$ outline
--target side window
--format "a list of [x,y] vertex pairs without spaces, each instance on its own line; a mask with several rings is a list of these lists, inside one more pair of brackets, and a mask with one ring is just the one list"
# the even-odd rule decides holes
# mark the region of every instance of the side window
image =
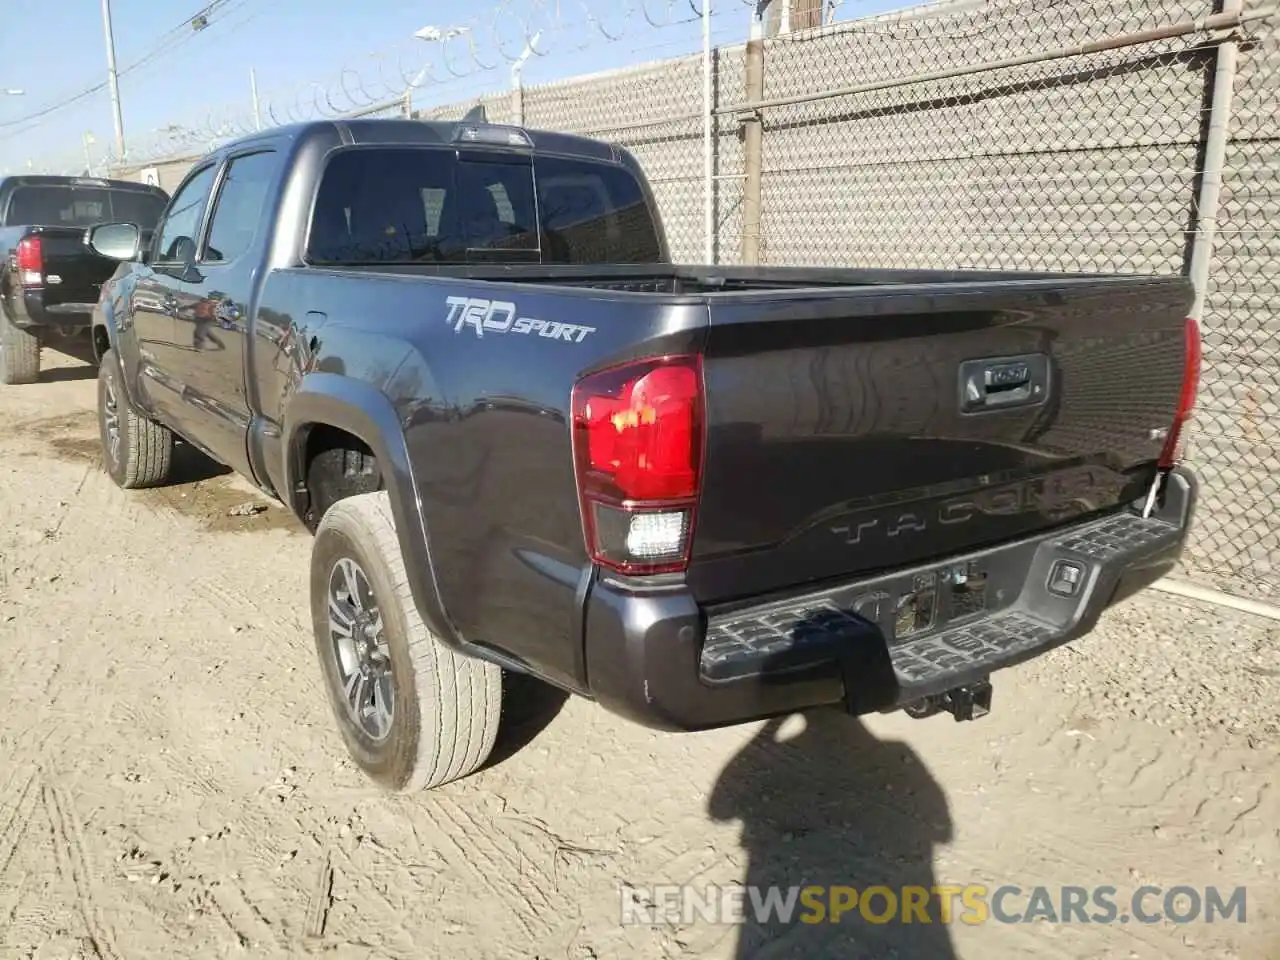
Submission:
[[209,232],[202,260],[209,263],[230,262],[246,252],[253,242],[264,213],[264,208],[272,179],[275,173],[277,157],[274,152],[260,152],[235,158],[231,162],[219,190],[211,218]]
[[153,263],[186,263],[194,260],[196,253],[196,240],[217,167],[212,163],[200,171],[182,187],[174,198],[154,246]]

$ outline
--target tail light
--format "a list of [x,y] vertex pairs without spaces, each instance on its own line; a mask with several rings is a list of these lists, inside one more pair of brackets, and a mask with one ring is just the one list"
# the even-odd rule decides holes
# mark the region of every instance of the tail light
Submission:
[[41,238],[37,236],[21,238],[16,250],[16,259],[20,283],[24,285],[39,285],[43,283],[43,259]]
[[1193,410],[1199,383],[1202,355],[1200,331],[1196,319],[1188,317],[1184,325],[1184,369],[1177,410],[1158,461],[1159,467],[1168,469],[1175,464],[1180,454],[1180,443],[1183,426],[1189,419]]
[[683,571],[688,564],[701,481],[705,417],[701,357],[679,356],[639,361],[590,375],[576,383],[572,396],[573,447],[587,550],[593,561],[624,574],[642,574]]

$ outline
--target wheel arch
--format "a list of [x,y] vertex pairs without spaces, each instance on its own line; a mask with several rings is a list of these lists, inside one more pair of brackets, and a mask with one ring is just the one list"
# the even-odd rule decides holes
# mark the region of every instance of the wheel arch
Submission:
[[124,355],[124,349],[121,343],[116,319],[112,310],[103,301],[93,311],[90,328],[90,341],[95,362],[101,367],[107,350],[115,351],[120,377],[120,386],[125,396],[132,405],[145,413],[147,409],[140,401],[132,375],[138,371],[133,359]]
[[309,441],[317,429],[342,431],[364,444],[373,454],[386,489],[404,562],[411,572],[410,585],[419,614],[434,634],[451,647],[461,647],[461,640],[440,599],[425,520],[422,513],[404,431],[395,409],[388,397],[371,385],[338,374],[315,372],[305,375],[287,404],[283,426],[286,505],[302,521],[309,502],[306,471]]
[[100,365],[107,350],[114,348],[114,340],[105,321],[98,321],[96,317],[91,329],[91,347],[94,360]]

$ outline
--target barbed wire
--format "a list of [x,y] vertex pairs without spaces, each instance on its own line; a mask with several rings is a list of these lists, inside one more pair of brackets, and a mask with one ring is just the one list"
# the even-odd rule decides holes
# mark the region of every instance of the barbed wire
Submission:
[[[413,37],[343,62],[321,79],[311,79],[259,94],[256,109],[249,97],[205,111],[203,116],[181,118],[144,134],[130,133],[127,156],[118,157],[109,145],[99,145],[96,157],[70,145],[59,157],[47,157],[36,166],[46,172],[101,172],[109,169],[132,168],[205,151],[264,127],[363,114],[406,112],[456,100],[472,100],[510,87],[514,66],[554,60],[559,64],[604,45],[629,44],[634,63],[693,52],[700,39],[701,0],[500,0],[486,11],[450,24],[424,28]],[[744,40],[758,0],[718,0],[710,9],[715,44]],[[857,15],[875,0],[824,0],[822,18],[828,26]],[[239,10],[245,0],[235,0],[229,10]],[[957,0],[939,0],[938,6],[953,5]],[[560,71],[567,80],[573,70]]]

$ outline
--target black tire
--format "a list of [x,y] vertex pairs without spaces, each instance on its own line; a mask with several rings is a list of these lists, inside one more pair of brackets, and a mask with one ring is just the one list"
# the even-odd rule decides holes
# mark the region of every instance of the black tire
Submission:
[[118,358],[112,349],[103,354],[98,370],[98,414],[104,466],[110,477],[121,488],[132,489],[156,486],[166,482],[171,472],[175,442],[174,436],[169,429],[148,419],[136,412],[123,389]]
[[16,327],[0,312],[0,382],[9,385],[37,383],[40,374],[41,342],[37,332]]
[[[355,495],[333,505],[321,519],[313,544],[310,587],[314,637],[331,706],[347,750],[360,768],[383,788],[403,794],[433,788],[466,776],[478,769],[491,754],[498,730],[502,697],[501,669],[493,664],[454,652],[430,632],[416,611],[386,491]],[[354,570],[359,605],[340,599]],[[331,589],[343,623],[351,626],[334,632],[330,615]],[[363,636],[363,626],[370,626],[370,636],[360,641],[345,641],[348,636]],[[349,690],[362,709],[349,707],[345,691]]]

